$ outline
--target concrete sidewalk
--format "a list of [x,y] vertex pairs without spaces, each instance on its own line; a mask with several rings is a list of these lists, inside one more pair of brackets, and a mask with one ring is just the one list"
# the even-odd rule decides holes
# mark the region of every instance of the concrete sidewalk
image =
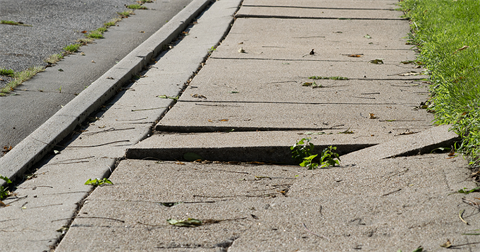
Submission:
[[[477,233],[479,193],[451,194],[463,188],[476,188],[464,158],[430,153],[436,147],[449,147],[458,137],[445,126],[432,127],[433,115],[418,107],[429,98],[428,84],[422,81],[422,70],[407,62],[415,60],[415,54],[404,39],[409,30],[409,22],[401,19],[394,0],[332,1],[314,0],[288,1],[244,0],[236,14],[236,18],[226,37],[191,79],[181,74],[200,63],[212,42],[224,33],[211,34],[213,30],[225,31],[240,1],[222,0],[214,3],[188,31],[188,35],[160,58],[144,75],[107,106],[61,153],[47,162],[37,173],[69,170],[73,175],[70,180],[59,182],[69,185],[64,193],[90,195],[80,200],[76,196],[77,212],[70,210],[49,221],[51,226],[73,213],[73,222],[60,225],[59,230],[66,233],[56,251],[331,251],[412,251],[421,246],[427,251],[447,250],[439,246],[450,240],[456,251],[479,251],[480,237],[464,233]],[[330,145],[338,147],[342,166],[311,170],[293,164],[288,148],[303,137],[311,137],[317,152]],[[97,187],[90,193],[83,184],[87,179],[108,176],[114,184]],[[170,226],[166,219],[202,219],[203,225],[195,227]],[[24,194],[30,194],[33,187],[41,189],[38,182],[30,180],[22,184]],[[197,51],[202,51],[191,65],[181,55],[196,55]],[[188,162],[188,153],[200,154],[202,161]],[[24,202],[12,202],[12,212]],[[46,200],[58,201],[57,195]],[[153,132],[145,133],[153,125]]]

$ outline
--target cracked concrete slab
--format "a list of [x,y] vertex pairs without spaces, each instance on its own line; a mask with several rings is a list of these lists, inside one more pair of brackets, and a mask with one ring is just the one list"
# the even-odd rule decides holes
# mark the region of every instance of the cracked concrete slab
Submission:
[[[322,249],[352,251],[359,248],[370,250],[383,250],[414,249],[420,245],[427,249],[436,248],[448,239],[468,245],[458,247],[463,251],[476,248],[478,239],[460,235],[471,229],[458,218],[458,211],[466,209],[465,219],[472,224],[477,222],[471,215],[477,210],[473,207],[461,204],[463,195],[457,194],[448,195],[458,186],[472,187],[474,182],[460,181],[466,171],[466,163],[462,158],[448,159],[438,158],[439,153],[425,156],[389,159],[362,165],[310,171],[297,166],[236,165],[165,162],[138,160],[123,160],[112,175],[113,186],[100,187],[91,194],[57,251],[74,251],[78,247],[101,250],[114,243],[117,249],[184,249],[189,251],[195,249],[219,249],[216,245],[230,239],[234,240],[228,247],[229,251],[303,250],[312,251]],[[171,227],[165,220],[170,218],[179,219],[190,218],[204,220],[206,225],[194,228]],[[379,184],[371,186],[377,182],[374,177],[385,178],[385,184],[397,185],[404,189],[396,194],[388,194],[386,187]],[[425,184],[425,177],[432,178]],[[363,183],[357,183],[361,177]],[[448,176],[443,174],[455,172]]]

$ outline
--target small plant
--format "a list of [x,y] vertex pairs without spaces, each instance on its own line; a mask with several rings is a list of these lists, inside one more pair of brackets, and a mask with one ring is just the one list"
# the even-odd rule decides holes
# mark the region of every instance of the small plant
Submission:
[[8,85],[0,90],[0,96],[4,96],[8,93],[14,90],[14,88],[26,81],[30,79],[38,73],[43,71],[46,69],[43,67],[32,67],[28,69],[20,72],[15,73],[13,77],[15,78],[14,80],[6,84]]
[[113,186],[113,183],[107,178],[99,179],[101,178],[97,178],[95,179],[88,179],[85,183],[85,185],[89,185],[100,186],[107,184],[112,184]]
[[[10,194],[10,193],[7,188],[6,188],[2,186],[0,186],[0,200],[1,200],[9,196]],[[0,179],[4,180],[7,184],[11,184],[12,182],[9,178],[0,175]]]
[[125,6],[130,9],[146,9],[144,10],[148,9],[148,8],[142,5],[138,4],[134,4],[130,5]]
[[77,44],[73,44],[65,46],[63,49],[64,50],[68,53],[72,53],[77,52],[79,48],[82,45],[75,43]]
[[318,154],[312,154],[314,149],[314,145],[310,142],[311,138],[304,138],[289,148],[291,149],[292,155],[296,162],[298,162],[300,166],[305,167],[310,170],[318,168],[318,167],[323,168],[331,166],[339,165],[339,154],[334,152],[337,148],[330,146],[322,151],[320,159],[320,163],[313,162],[316,157],[317,159]]
[[217,49],[213,46],[209,49],[208,48],[208,53],[211,54]]
[[50,55],[47,59],[44,60],[45,62],[50,64],[54,64],[61,60],[62,58],[63,60],[63,55],[61,54],[52,54],[54,55]]
[[10,77],[14,77],[14,70],[10,69],[8,69],[0,68],[0,75],[8,76]]
[[314,149],[314,145],[310,142],[311,138],[302,138],[302,139],[292,146],[290,148],[292,154],[292,158],[298,163],[299,163],[303,162],[304,158],[311,156]]
[[303,86],[309,86],[313,88],[319,88],[324,87],[320,84],[315,83],[317,82],[306,82],[301,85]]
[[97,30],[92,31],[84,36],[88,37],[86,38],[96,39],[100,39],[104,38],[103,33],[101,30],[97,29]]
[[31,25],[27,25],[22,22],[17,22],[9,20],[0,20],[0,24],[12,25],[27,26],[31,27]]
[[121,18],[127,18],[131,15],[134,15],[134,12],[131,10],[126,10],[128,11],[118,12],[117,11],[118,16],[119,14]]
[[337,148],[335,147],[329,146],[329,147],[324,149],[321,154],[320,162],[321,164],[321,168],[339,165],[340,160],[339,158],[339,154],[335,152]]

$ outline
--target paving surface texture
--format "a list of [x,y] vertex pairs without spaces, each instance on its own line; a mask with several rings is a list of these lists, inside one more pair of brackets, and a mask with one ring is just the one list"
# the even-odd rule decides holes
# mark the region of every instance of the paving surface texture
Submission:
[[[54,250],[59,251],[334,251],[412,251],[421,246],[427,251],[443,251],[442,244],[451,241],[456,251],[479,251],[480,241],[475,230],[478,224],[477,192],[466,195],[455,192],[462,188],[476,188],[476,183],[470,177],[467,161],[460,156],[430,153],[436,147],[448,147],[458,138],[444,126],[432,127],[433,115],[417,107],[428,98],[428,85],[422,81],[421,69],[400,62],[414,60],[416,56],[404,39],[408,31],[408,21],[402,20],[393,0],[335,1],[283,1],[245,0],[236,13],[241,1],[215,1],[188,31],[188,35],[150,67],[145,76],[127,88],[96,115],[97,119],[77,134],[60,153],[45,162],[36,173],[37,177],[19,186],[18,197],[29,197],[7,201],[11,206],[0,210],[12,212],[1,220],[16,236],[16,245],[41,233],[48,234],[36,240],[55,239],[56,229],[66,233]],[[317,152],[329,145],[339,146],[341,166],[312,170],[292,164],[288,148],[303,137],[311,137]],[[195,227],[169,226],[166,219],[202,219],[203,225]],[[114,184],[91,189],[83,184],[86,179],[107,176]],[[48,216],[35,227],[17,220],[25,213]],[[56,184],[50,174],[69,172],[69,176]],[[345,77],[349,80],[309,79],[310,76]],[[203,161],[187,162],[191,153],[202,155]],[[208,50],[220,40],[226,30],[228,35],[215,50]],[[67,208],[54,216],[52,208]],[[10,240],[6,250],[17,248]],[[228,31],[235,12],[238,17]],[[370,63],[381,58],[384,64]],[[201,63],[206,54],[212,54],[205,62]],[[199,64],[203,67],[192,77]],[[73,222],[65,221],[73,215]]]

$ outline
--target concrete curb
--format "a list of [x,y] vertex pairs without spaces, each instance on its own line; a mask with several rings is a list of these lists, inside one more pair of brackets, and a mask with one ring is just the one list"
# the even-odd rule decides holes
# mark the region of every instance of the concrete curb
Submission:
[[165,45],[169,43],[188,26],[192,19],[199,15],[211,2],[211,0],[194,0],[166,24],[149,38],[93,83],[86,89],[43,124],[8,153],[0,159],[0,174],[13,179],[21,175],[44,157],[50,151],[79,124],[84,121],[86,117],[96,110],[109,99],[116,94],[118,89],[131,79],[132,76],[140,72],[150,61],[154,57],[160,53]]

